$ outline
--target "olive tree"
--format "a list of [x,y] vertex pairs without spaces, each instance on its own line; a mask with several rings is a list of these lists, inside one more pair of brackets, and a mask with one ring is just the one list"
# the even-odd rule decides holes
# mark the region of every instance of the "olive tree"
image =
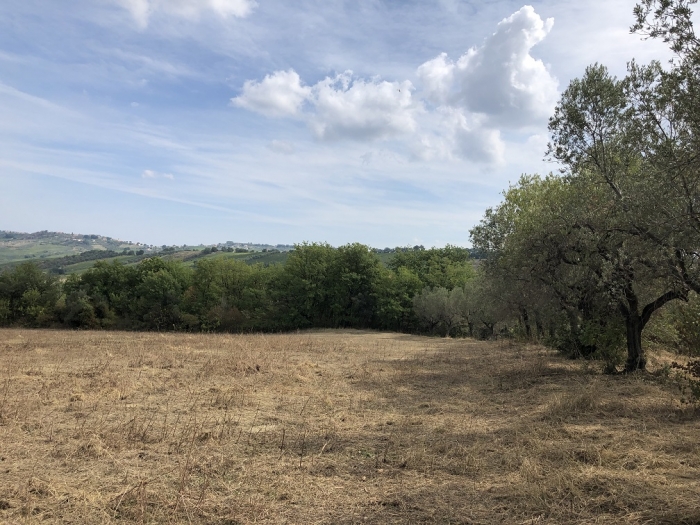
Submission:
[[666,40],[678,56],[666,70],[657,61],[645,66],[631,62],[626,78],[619,80],[611,76],[603,65],[592,65],[565,90],[550,122],[551,141],[547,156],[562,166],[562,177],[522,183],[510,190],[502,207],[490,212],[472,233],[475,246],[497,254],[487,266],[492,275],[527,289],[537,282],[570,313],[572,326],[577,320],[600,325],[598,341],[615,339],[601,334],[613,333],[618,322],[627,344],[626,371],[644,369],[647,360],[642,345],[642,332],[654,313],[672,300],[686,300],[690,291],[700,291],[700,171],[698,166],[700,111],[700,52],[691,21],[693,0],[645,0],[634,9],[637,20],[633,30]]

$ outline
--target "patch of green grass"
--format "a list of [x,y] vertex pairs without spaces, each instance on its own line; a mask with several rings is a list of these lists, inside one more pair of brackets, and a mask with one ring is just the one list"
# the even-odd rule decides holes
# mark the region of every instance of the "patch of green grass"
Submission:
[[[87,261],[65,266],[63,268],[66,274],[80,274],[88,270],[94,266],[97,261]],[[122,255],[123,256],[112,257],[98,260],[101,262],[106,262],[110,264],[118,261],[126,265],[131,264],[135,264],[144,258],[143,257]]]
[[[192,267],[200,260],[222,258],[240,260],[250,265],[257,264],[282,264],[287,261],[288,252],[273,253],[261,252],[244,253],[216,252],[206,255],[200,256],[198,251],[184,250],[182,251],[165,254],[161,256],[164,260],[171,261],[178,261],[187,266]],[[63,266],[64,274],[80,274],[92,268],[97,261],[91,260]],[[131,256],[122,255],[115,257],[111,257],[99,260],[102,262],[112,263],[118,261],[125,265],[133,265],[137,264],[143,260],[145,256]]]
[[57,245],[46,243],[41,244],[21,241],[12,244],[8,243],[4,243],[0,244],[0,265],[26,261],[29,260],[39,260],[49,258],[61,257],[80,253],[80,250],[71,246]]

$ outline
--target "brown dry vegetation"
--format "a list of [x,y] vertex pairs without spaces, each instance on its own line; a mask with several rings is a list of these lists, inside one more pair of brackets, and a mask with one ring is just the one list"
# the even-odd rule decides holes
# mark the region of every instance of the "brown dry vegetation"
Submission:
[[319,332],[285,335],[202,335],[0,330],[0,521],[10,523],[54,522],[58,523],[171,522],[210,523],[700,523],[700,418],[680,406],[672,387],[656,376],[604,377],[595,368],[563,359],[540,347],[359,332]]

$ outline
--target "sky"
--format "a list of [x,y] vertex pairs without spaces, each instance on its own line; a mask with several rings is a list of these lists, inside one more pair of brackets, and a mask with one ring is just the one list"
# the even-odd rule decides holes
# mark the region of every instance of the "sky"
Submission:
[[375,247],[469,245],[469,231],[523,173],[547,173],[558,168],[544,159],[548,139],[547,122],[564,88],[594,62],[605,64],[615,75],[623,76],[630,58],[642,63],[671,57],[662,43],[629,34],[634,1],[580,0],[576,2],[545,0],[528,4],[506,0],[138,0],[3,0],[0,9],[0,229],[26,232],[44,230],[96,234],[155,245],[208,244],[227,241],[284,244],[324,241],[336,246],[357,241]]

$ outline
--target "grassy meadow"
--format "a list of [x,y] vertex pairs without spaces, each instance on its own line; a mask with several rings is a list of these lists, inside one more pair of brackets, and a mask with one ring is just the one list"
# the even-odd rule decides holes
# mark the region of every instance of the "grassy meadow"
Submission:
[[671,358],[658,353],[649,367],[652,373],[613,377],[601,375],[598,365],[569,361],[542,347],[357,331],[323,331],[281,335],[223,335],[47,331],[0,329],[0,523],[329,523],[611,523],[700,524],[700,416],[692,409],[681,405],[672,383],[655,373]]

